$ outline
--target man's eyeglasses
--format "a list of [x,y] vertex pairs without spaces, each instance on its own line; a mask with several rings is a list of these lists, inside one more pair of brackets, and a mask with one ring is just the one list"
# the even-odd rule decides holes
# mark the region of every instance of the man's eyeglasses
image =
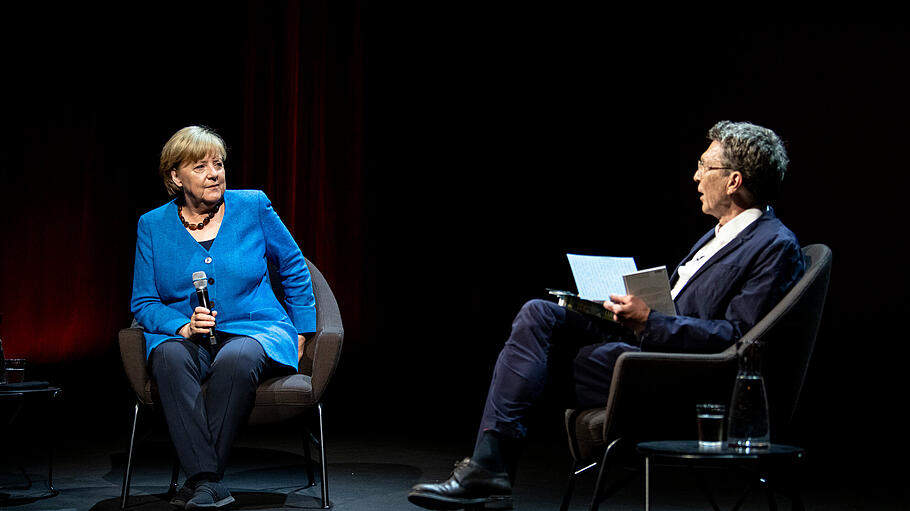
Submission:
[[699,160],[697,164],[697,172],[703,174],[703,173],[715,170],[735,170],[731,168],[723,166],[706,166],[703,161]]

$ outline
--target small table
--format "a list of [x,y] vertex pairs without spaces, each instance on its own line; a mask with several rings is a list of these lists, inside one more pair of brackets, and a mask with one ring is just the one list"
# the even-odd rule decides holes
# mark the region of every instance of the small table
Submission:
[[[776,510],[775,490],[791,497],[794,510],[803,510],[804,506],[797,485],[785,490],[776,484],[772,486],[772,474],[778,467],[792,465],[805,457],[805,451],[801,448],[787,445],[771,444],[769,448],[744,450],[725,447],[714,449],[701,448],[695,440],[688,441],[656,441],[637,443],[637,450],[645,457],[645,510],[650,511],[650,464],[652,459],[691,467],[698,466],[723,466],[753,464],[758,465],[758,476],[755,481],[739,499],[733,507],[734,511],[742,505],[747,495],[757,483],[765,485],[768,493],[769,509]],[[721,511],[706,486],[702,484],[702,488],[714,510]]]
[[[0,436],[3,440],[10,440],[7,435],[7,428],[13,425],[22,411],[30,408],[34,405],[46,403],[55,404],[61,398],[63,393],[61,388],[51,386],[44,382],[24,382],[17,384],[5,384],[0,387]],[[53,472],[54,434],[47,435],[49,439],[46,444],[48,449],[48,485],[50,492],[50,496],[56,496],[59,492],[53,486]],[[8,487],[0,487],[0,489],[29,489],[32,485],[32,480],[20,464],[19,468],[26,480],[26,486]],[[0,446],[6,447],[7,442],[4,441]]]

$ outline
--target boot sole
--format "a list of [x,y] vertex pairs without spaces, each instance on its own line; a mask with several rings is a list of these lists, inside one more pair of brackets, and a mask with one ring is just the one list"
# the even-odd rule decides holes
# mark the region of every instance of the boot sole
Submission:
[[488,497],[483,497],[471,499],[446,497],[435,494],[430,494],[418,492],[413,492],[408,495],[408,500],[414,504],[432,510],[454,510],[463,508],[478,510],[482,509],[495,510],[506,510],[513,509],[511,495],[492,495]]
[[213,503],[208,505],[188,505],[184,508],[190,511],[196,509],[217,509],[232,503],[236,501],[233,496],[229,496],[225,498]]

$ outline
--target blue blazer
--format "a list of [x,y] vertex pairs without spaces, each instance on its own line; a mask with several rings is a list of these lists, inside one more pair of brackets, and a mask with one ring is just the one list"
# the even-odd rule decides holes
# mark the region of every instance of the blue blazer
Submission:
[[[250,336],[260,342],[270,359],[297,369],[298,359],[297,334],[316,331],[315,299],[306,262],[297,244],[274,210],[264,192],[248,190],[226,190],[224,197],[224,218],[216,238],[209,250],[205,250],[185,229],[178,217],[176,203],[172,201],[143,215],[139,220],[138,227],[131,309],[136,319],[145,329],[147,358],[156,346],[168,339],[180,339],[176,332],[189,321],[197,302],[191,274],[203,270],[209,278],[208,293],[217,315],[217,330],[232,334]],[[267,262],[271,262],[278,270],[285,293],[286,310],[275,297],[269,278]]]
[[[641,335],[642,349],[659,351],[719,352],[731,345],[768,313],[803,275],[806,269],[806,262],[796,236],[777,219],[770,207],[761,216],[705,263],[690,279],[674,300],[678,316],[669,316],[656,312],[652,312]],[[678,268],[694,256],[695,252],[715,236],[713,228],[699,240],[675,270],[670,280],[672,287],[678,278]]]

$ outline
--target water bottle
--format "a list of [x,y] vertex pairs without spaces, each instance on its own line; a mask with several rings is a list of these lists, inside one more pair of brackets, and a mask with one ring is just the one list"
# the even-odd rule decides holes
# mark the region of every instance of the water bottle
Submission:
[[754,341],[738,346],[738,361],[739,367],[735,382],[729,410],[728,433],[727,443],[729,447],[741,449],[761,449],[770,447],[770,432],[768,403],[764,380],[761,373],[761,343]]

